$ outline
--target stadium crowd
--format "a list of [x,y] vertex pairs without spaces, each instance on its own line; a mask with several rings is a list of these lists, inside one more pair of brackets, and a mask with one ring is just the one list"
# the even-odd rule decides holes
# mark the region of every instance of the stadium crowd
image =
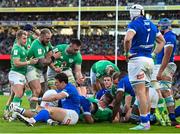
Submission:
[[[5,77],[0,82],[0,90],[4,90],[9,81],[11,93],[5,105],[4,110],[3,119],[12,122],[17,119],[29,126],[33,126],[38,122],[46,123],[49,125],[74,125],[81,121],[85,123],[92,123],[106,121],[113,123],[117,122],[126,123],[124,122],[139,124],[135,127],[129,129],[132,130],[149,130],[154,123],[164,126],[173,126],[180,128],[179,122],[175,119],[180,115],[180,106],[175,109],[175,102],[174,95],[171,89],[179,88],[180,71],[174,60],[174,55],[180,53],[180,35],[175,35],[172,31],[171,26],[171,22],[168,18],[164,18],[159,21],[159,30],[150,20],[145,18],[144,9],[141,5],[135,4],[130,9],[130,15],[132,22],[129,23],[127,32],[123,35],[118,36],[118,55],[124,54],[128,62],[126,71],[120,70],[119,67],[112,62],[107,60],[100,60],[95,62],[88,70],[90,73],[90,85],[86,80],[82,67],[85,66],[83,62],[82,55],[94,54],[95,55],[114,55],[114,51],[115,37],[111,35],[113,31],[106,32],[97,28],[95,31],[93,28],[81,30],[89,32],[83,32],[80,40],[70,35],[65,35],[53,27],[36,29],[33,25],[27,24],[22,28],[16,28],[0,29],[0,54],[11,54],[11,70],[2,68],[0,78]],[[35,0],[29,1],[22,1],[18,0],[12,1],[7,1],[3,0],[0,6],[7,7],[25,5],[29,7],[34,6],[52,6],[56,5],[77,6],[77,1],[54,0],[42,1]],[[113,0],[101,2],[103,0],[85,0],[83,4],[90,6],[98,6],[115,4]],[[24,93],[28,98],[29,109],[25,109],[22,104]],[[144,2],[145,5],[150,3],[146,1],[129,1],[125,0],[119,5],[127,5],[132,2]],[[85,86],[91,87],[94,95],[89,98],[87,93],[90,93]],[[172,4],[172,0],[167,0],[165,4]],[[70,29],[64,29],[65,32],[72,30],[71,32],[77,32]],[[151,0],[154,5],[157,1]],[[175,96],[179,99],[180,95]],[[153,43],[156,42],[156,47]]]
[[[38,21],[65,21],[78,20],[78,13],[76,12],[70,12],[62,13],[56,12],[52,14],[48,13],[0,13],[1,16],[0,21]],[[115,20],[115,12],[98,12],[98,15],[97,12],[82,12],[81,15],[81,20],[87,21],[91,20]],[[180,11],[168,11],[158,12],[158,15],[156,11],[148,11],[150,12],[145,12],[151,15],[150,16],[152,20],[157,20],[160,18],[168,17],[169,18],[172,20],[177,20],[180,15]],[[120,12],[119,15],[118,19],[121,20],[129,20],[130,16],[129,16],[128,12]]]
[[[111,35],[90,35],[92,36],[85,35],[81,35],[81,39],[83,43],[81,51],[82,54],[91,55],[93,54],[98,55],[113,55],[114,53],[114,51],[115,37]],[[10,54],[11,48],[12,48],[14,39],[15,39],[16,29],[11,28],[9,29],[3,30],[2,28],[0,31],[0,54]],[[54,46],[64,43],[69,43],[69,39],[73,37],[73,36],[62,35],[58,34],[54,34],[52,37],[51,41]],[[122,55],[123,53],[123,37],[124,36],[120,35],[118,37],[118,55]],[[177,39],[177,44],[176,54],[179,55],[180,53],[180,34]]]
[[[82,34],[81,39],[83,43],[82,50],[81,49],[82,54],[86,54],[86,55],[90,54],[103,55],[110,55],[114,54],[114,46],[115,40],[114,36],[110,35],[102,35],[100,36],[96,35],[88,36],[83,35]],[[15,39],[15,33],[14,29],[9,29],[9,30],[1,32],[0,33],[0,54],[10,54],[10,51],[12,47],[14,39]],[[51,41],[54,46],[56,46],[57,44],[68,43],[69,43],[69,39],[73,36],[60,35],[58,34],[53,36]],[[122,48],[123,39],[123,36],[119,36],[119,40],[118,44],[119,48]],[[118,49],[118,55],[123,54],[123,49]]]
[[[33,0],[29,1],[15,0],[0,0],[1,5],[0,6],[3,7],[55,7],[53,6],[59,7],[68,6],[73,7],[78,6],[78,0],[44,0]],[[159,4],[171,5],[175,5],[180,4],[180,1],[178,0],[164,0],[163,2],[158,0],[147,0],[149,1],[143,0],[121,0],[120,2],[119,0],[119,5],[125,6],[130,4],[132,5],[134,3],[141,3],[143,5],[155,5]],[[81,4],[83,6],[115,6],[115,0],[83,0]]]

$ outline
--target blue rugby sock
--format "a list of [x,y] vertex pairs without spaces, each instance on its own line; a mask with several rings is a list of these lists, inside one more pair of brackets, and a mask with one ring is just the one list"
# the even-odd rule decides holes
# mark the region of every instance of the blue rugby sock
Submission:
[[141,123],[148,123],[149,119],[149,116],[147,115],[140,115],[140,119]]
[[169,113],[169,117],[171,121],[176,121],[176,118],[175,113]]
[[36,122],[40,122],[39,121],[43,122],[47,122],[48,119],[50,119],[50,115],[48,111],[44,109],[40,111],[34,118]]
[[180,116],[180,106],[178,106],[175,110],[175,116],[178,117]]

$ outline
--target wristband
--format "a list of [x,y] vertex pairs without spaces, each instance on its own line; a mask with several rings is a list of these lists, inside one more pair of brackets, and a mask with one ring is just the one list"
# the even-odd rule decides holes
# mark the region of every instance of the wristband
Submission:
[[42,97],[40,97],[39,99],[38,97],[38,102],[41,102],[42,101]]

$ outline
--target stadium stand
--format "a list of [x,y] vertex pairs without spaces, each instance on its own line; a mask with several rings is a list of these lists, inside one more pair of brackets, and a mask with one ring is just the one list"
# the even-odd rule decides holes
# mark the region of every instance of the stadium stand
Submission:
[[[77,6],[78,4],[78,0],[59,0],[33,0],[29,1],[15,0],[0,0],[1,6],[2,7],[50,7],[54,6],[58,7],[67,6],[73,7],[71,6]],[[137,3],[141,3],[143,5],[173,5],[180,4],[180,1],[178,0],[164,0],[163,2],[158,0],[147,0],[149,1],[143,0],[121,0],[119,4],[119,5],[124,6],[130,4]],[[115,6],[115,0],[83,0],[82,2],[82,6]]]
[[[39,28],[46,27],[48,23],[48,27],[50,27],[53,33],[53,36],[51,41],[54,46],[58,44],[65,43],[69,43],[69,38],[76,37],[78,14],[77,9],[70,11],[69,7],[78,7],[78,0],[33,0],[29,1],[21,0],[0,0],[0,7],[2,8],[0,14],[0,54],[10,54],[11,49],[15,38],[16,31],[28,22],[32,23]],[[108,11],[104,10],[100,13],[98,9],[104,6],[115,6],[115,0],[82,0],[81,6],[93,6],[94,10],[88,11],[88,9],[84,9],[81,14],[81,20],[84,21],[81,26],[83,33],[81,37],[83,44],[81,51],[82,54],[91,55],[93,54],[98,55],[114,55],[114,48],[115,38],[112,33],[110,36],[108,29],[114,31],[115,18],[115,14],[114,7],[110,7]],[[175,28],[179,28],[179,20],[180,12],[176,5],[180,5],[180,0],[163,0],[163,2],[160,0],[147,0],[149,1],[141,0],[122,0],[118,2],[120,7],[119,14],[119,24],[120,31],[124,32],[128,21],[129,21],[129,15],[128,11],[125,6],[129,6],[135,3],[140,3],[143,5],[148,5],[149,10],[145,11],[151,16],[149,18],[157,23],[160,18],[167,17],[173,20],[173,25]],[[123,55],[123,34],[118,36],[118,55]],[[73,28],[73,35],[65,35],[60,32],[64,28]],[[180,55],[180,35],[177,35],[177,44],[176,55]],[[63,11],[58,12],[58,11],[49,12],[51,7],[62,7]],[[35,7],[39,8],[37,12],[33,12],[30,7]],[[40,7],[50,7],[43,12]],[[29,7],[29,9],[26,13],[24,7]],[[6,71],[1,75],[7,76]],[[177,78],[179,78],[179,73],[176,74]],[[9,8],[14,10],[3,10]],[[15,10],[15,8],[22,8],[19,10]],[[97,33],[100,28],[101,33]],[[167,9],[168,5],[174,5],[169,7]],[[151,6],[157,6],[153,9]],[[156,9],[158,9],[158,15],[157,13]],[[158,6],[162,7],[159,9],[158,8]],[[106,31],[103,30],[106,29]]]
[[[0,21],[38,21],[63,21],[78,20],[78,16],[77,12],[69,12],[63,13],[65,12],[58,13],[60,12],[56,12],[52,14],[48,13],[0,13],[1,16]],[[97,12],[82,12],[81,19],[82,20],[115,20],[115,12],[99,12],[97,15]],[[151,15],[151,19],[155,20],[159,20],[159,18],[163,18],[165,17],[175,20],[179,19],[180,13],[180,12],[174,11],[159,11],[159,12],[157,15],[156,12],[149,11],[145,13],[149,13]],[[129,20],[129,14],[126,10],[126,12],[120,12],[118,16],[119,19],[122,20]]]
[[[82,35],[81,38],[83,45],[81,51],[82,55],[83,54],[89,55],[87,54],[93,55],[91,54],[100,55],[113,55],[114,53],[114,45],[115,41],[114,40],[114,36],[110,35],[100,35],[102,36],[96,35],[92,35],[90,36],[86,35]],[[15,29],[11,29],[2,31],[1,29],[0,34],[0,54],[10,54],[10,51],[12,47],[14,39],[15,39],[15,33],[16,33]],[[69,39],[74,36],[62,35],[58,34],[54,34],[51,41],[54,46],[55,46],[58,44],[69,43]],[[118,55],[122,55],[123,53],[123,37],[125,36],[119,36],[118,39]],[[176,54],[179,55],[180,53],[180,34],[177,39],[177,44]]]

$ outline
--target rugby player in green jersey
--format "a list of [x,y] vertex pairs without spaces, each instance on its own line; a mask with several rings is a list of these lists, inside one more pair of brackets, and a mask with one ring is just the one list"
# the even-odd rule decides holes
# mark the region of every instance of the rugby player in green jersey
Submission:
[[[30,24],[26,24],[23,29],[27,32],[27,40],[25,45],[25,49],[28,50],[29,50],[33,41],[38,38],[40,34],[40,30],[36,28]],[[28,83],[28,81],[25,86],[25,94],[29,100],[30,97],[32,97],[32,91],[29,86]],[[30,105],[31,107],[31,102]]]
[[[34,40],[32,44],[31,43],[31,47],[28,52],[28,58],[34,58],[39,59],[37,64],[28,66],[27,68],[27,72],[26,77],[29,85],[33,93],[34,98],[35,97],[38,97],[43,94],[43,93],[45,90],[45,83],[47,66],[58,57],[59,57],[59,54],[57,53],[53,54],[52,51],[52,46],[50,42],[50,41],[52,34],[50,30],[46,28],[44,28],[43,30],[42,28],[40,35],[38,39]],[[36,106],[35,104],[31,107],[35,108]]]
[[[26,24],[23,28],[23,29],[26,33],[27,37],[26,44],[24,46],[25,49],[28,50],[30,48],[31,44],[35,39],[39,37],[40,32],[39,29],[35,29],[32,25],[28,24]],[[15,94],[13,93],[15,92],[11,92],[11,94],[8,99],[5,107],[4,112],[5,113],[4,116],[5,118],[3,119],[8,119],[7,113],[9,113],[8,109],[10,104],[11,104],[11,103],[13,99]],[[25,86],[25,93],[28,98],[30,98],[32,96],[32,92],[28,85],[28,83],[26,83]],[[15,39],[14,44],[17,44],[17,39]]]
[[[63,72],[67,75],[69,80],[72,84],[76,85],[76,83],[80,84],[84,81],[84,77],[82,75],[81,71],[82,57],[80,51],[81,45],[81,41],[77,39],[72,39],[70,43],[71,44],[61,44],[56,46],[53,50],[54,53],[59,52],[61,53],[61,56],[53,63],[52,63],[48,69],[48,82],[49,88],[51,88],[55,87],[54,81],[55,83],[54,75],[55,77],[56,73]],[[74,67],[75,79],[72,72],[72,71],[73,65]],[[75,80],[76,77],[76,82]]]
[[111,61],[105,60],[101,60],[96,62],[92,65],[90,72],[90,76],[91,84],[93,87],[93,89],[97,91],[102,88],[103,84],[102,83],[103,79],[102,81],[103,76],[108,75],[113,76],[111,75],[115,72],[120,72],[119,68],[113,63]]
[[25,83],[26,83],[26,79],[25,76],[27,72],[27,65],[34,64],[36,64],[38,60],[36,59],[29,59],[31,60],[27,61],[27,52],[24,46],[26,44],[27,36],[25,31],[21,30],[19,30],[18,32],[17,30],[16,39],[17,40],[14,44],[11,53],[11,69],[9,73],[8,79],[9,79],[11,85],[11,89],[14,93],[15,95],[11,103],[11,108],[12,110],[14,106],[20,106],[21,102],[21,97],[23,96]]
[[40,33],[39,29],[34,28],[32,25],[28,24],[26,24],[23,29],[27,32],[27,40],[25,46],[26,49],[29,50],[33,41],[39,37]]
[[107,93],[103,95],[100,99],[101,100],[99,100],[92,98],[85,98],[84,96],[80,96],[80,102],[82,110],[82,114],[80,118],[84,119],[85,122],[90,123],[106,121],[110,121],[112,117],[112,111],[109,107],[108,109],[109,103],[110,105],[113,100],[113,98],[111,94],[109,93]]

